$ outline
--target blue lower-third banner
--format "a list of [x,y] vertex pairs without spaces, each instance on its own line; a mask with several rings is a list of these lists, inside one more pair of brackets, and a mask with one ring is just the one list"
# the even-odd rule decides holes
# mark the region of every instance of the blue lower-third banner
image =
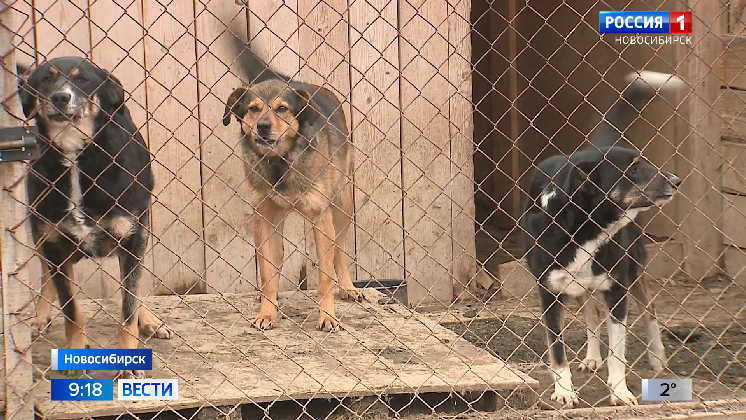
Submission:
[[51,401],[113,401],[113,379],[51,379]]
[[152,349],[52,349],[52,370],[152,370]]

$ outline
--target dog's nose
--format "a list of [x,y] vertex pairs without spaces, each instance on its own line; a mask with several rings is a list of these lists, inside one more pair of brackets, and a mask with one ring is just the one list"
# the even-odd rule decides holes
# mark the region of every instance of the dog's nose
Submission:
[[679,177],[673,174],[669,173],[667,173],[666,176],[671,184],[675,186],[674,187],[678,188],[680,185],[682,181]]
[[272,125],[270,121],[262,120],[257,122],[257,128],[260,133],[266,133],[270,131],[272,127]]
[[57,92],[51,96],[51,101],[54,106],[59,109],[59,108],[66,107],[70,102],[71,98],[71,94],[66,92]]

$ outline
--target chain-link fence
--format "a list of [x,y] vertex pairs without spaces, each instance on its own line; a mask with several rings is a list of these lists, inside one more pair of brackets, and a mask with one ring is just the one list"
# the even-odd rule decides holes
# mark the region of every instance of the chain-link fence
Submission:
[[[746,277],[742,268],[746,259],[746,124],[746,38],[741,37],[744,2],[684,1],[602,1],[369,0],[287,1],[16,0],[2,11],[5,125],[38,125],[42,159],[3,164],[2,248],[5,418],[162,418],[507,417],[539,418],[557,415],[648,418],[705,411],[746,412]],[[88,345],[92,348],[152,347],[155,366],[145,376],[180,380],[178,401],[59,402],[50,400],[50,379],[67,377],[51,368],[50,349]],[[529,192],[530,179],[545,158],[593,150],[590,140],[615,130],[601,121],[603,114],[655,168],[636,188],[624,183],[628,169],[609,157],[583,174],[566,166],[536,194]],[[655,207],[639,215],[643,244],[636,247],[603,223],[597,207],[583,208],[594,189],[577,191],[590,180],[619,214],[630,209],[619,197],[643,191],[666,172],[682,179],[674,197],[654,197]],[[599,33],[599,11],[692,11],[692,34],[643,38]],[[642,401],[642,379],[657,378],[692,380],[692,403],[676,405]],[[265,84],[231,95],[259,71],[250,54],[235,49],[238,38],[271,68],[295,80],[328,88]],[[556,305],[566,308],[560,330],[578,402],[564,409],[567,372],[543,323],[556,323]],[[540,296],[566,295],[580,284],[610,291],[577,305],[570,299],[542,302]],[[526,242],[527,211],[544,220],[548,234]],[[81,62],[49,61],[63,56],[84,57],[112,74],[96,80]],[[648,256],[633,287],[637,263],[608,249],[644,249]],[[154,182],[150,203],[141,209],[151,170],[134,162],[146,146]],[[128,116],[118,106],[107,108],[117,90],[112,75],[122,84]],[[528,249],[550,257],[544,272],[526,261]],[[645,404],[637,409],[611,408],[610,396]],[[645,78],[642,69],[676,76],[661,84]],[[587,309],[611,306],[610,328],[596,328],[609,314]],[[568,173],[582,175],[575,188],[558,180]],[[632,399],[618,389],[621,365]],[[619,109],[628,112],[622,125],[610,118]],[[610,287],[599,264],[612,271],[615,280]],[[111,372],[87,371],[86,377],[111,377]],[[618,345],[620,319],[627,347]],[[619,317],[625,296],[630,315]],[[634,86],[651,93],[641,101]],[[139,292],[131,287],[140,270]],[[601,180],[617,176],[605,190]],[[629,263],[632,275],[619,273]]]

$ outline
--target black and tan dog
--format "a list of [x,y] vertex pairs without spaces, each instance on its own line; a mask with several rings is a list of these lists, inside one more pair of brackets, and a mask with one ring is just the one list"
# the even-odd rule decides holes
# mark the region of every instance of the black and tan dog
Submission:
[[337,331],[340,326],[334,310],[334,275],[339,280],[340,298],[358,300],[363,296],[351,283],[344,246],[354,207],[351,179],[354,153],[348,139],[348,132],[340,101],[333,93],[322,87],[293,81],[271,70],[237,38],[233,38],[242,70],[247,73],[252,84],[247,88],[237,88],[228,98],[223,121],[226,126],[234,115],[241,125],[242,143],[249,186],[248,200],[255,208],[253,225],[261,280],[261,310],[252,323],[260,329],[272,328],[276,322],[278,286],[284,257],[283,242],[283,220],[290,211],[297,210],[313,223],[319,271],[320,316],[316,328],[325,331]]
[[[126,349],[138,348],[139,339],[138,328],[144,335],[170,339],[172,333],[148,310],[139,304],[138,285],[142,272],[141,259],[145,250],[148,232],[148,213],[154,181],[150,165],[150,154],[124,103],[124,91],[120,82],[112,75],[84,58],[61,56],[41,65],[19,84],[24,114],[30,119],[34,118],[43,142],[41,156],[31,166],[27,179],[32,234],[43,265],[42,293],[34,322],[41,333],[50,322],[51,302],[56,289],[65,321],[67,345],[71,348],[86,348],[85,322],[74,299],[73,265],[83,258],[99,258],[114,256],[119,258],[123,291],[122,326],[118,336],[118,347]],[[143,377],[144,371],[129,371],[124,376]]]

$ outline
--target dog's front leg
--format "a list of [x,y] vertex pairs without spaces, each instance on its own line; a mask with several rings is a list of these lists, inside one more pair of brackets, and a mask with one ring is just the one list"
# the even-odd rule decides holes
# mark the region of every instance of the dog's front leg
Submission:
[[[50,260],[51,277],[54,287],[57,291],[58,297],[60,302],[61,310],[65,317],[65,332],[67,343],[67,347],[73,349],[83,349],[87,347],[87,341],[85,329],[85,321],[75,300],[72,288],[74,281],[74,273],[73,264],[68,257],[64,259],[67,260],[59,263]],[[59,256],[62,253],[55,249],[46,249],[43,255],[55,255]],[[82,371],[62,371],[63,374],[69,376],[78,376]]]
[[583,302],[583,310],[586,322],[587,342],[586,356],[580,364],[579,369],[581,371],[593,372],[600,368],[602,364],[600,345],[600,332],[599,327],[603,324],[602,315],[599,310],[599,305],[605,304],[605,302],[597,302],[597,296],[589,293],[587,297]]
[[52,321],[51,314],[52,302],[57,294],[54,284],[51,277],[51,269],[43,257],[41,257],[42,263],[42,286],[40,295],[36,307],[36,313],[31,322],[33,329],[40,335],[44,334]]
[[[145,251],[146,239],[145,229],[140,229],[122,242],[119,252],[120,274],[122,281],[122,324],[118,336],[119,347],[123,349],[137,349],[139,344],[138,316],[140,307],[139,294],[139,283],[142,273],[141,259]],[[141,370],[121,371],[119,375],[126,379],[136,378],[137,379],[144,378],[145,372]]]
[[336,236],[332,216],[330,210],[324,210],[317,218],[314,224],[314,239],[316,244],[319,272],[319,281],[318,294],[320,306],[320,312],[317,329],[328,332],[336,332],[341,328],[338,320],[335,315],[334,303],[335,269],[334,261],[336,248],[335,241]]
[[630,293],[637,301],[641,311],[643,323],[646,329],[646,335],[648,350],[648,356],[649,362],[656,374],[666,369],[667,363],[665,348],[662,342],[660,331],[655,309],[647,288],[647,282],[643,277],[639,277],[630,288]]
[[255,213],[253,224],[255,245],[258,251],[257,255],[260,275],[260,298],[261,302],[259,313],[252,322],[255,327],[261,329],[270,329],[275,327],[278,308],[278,293],[279,283],[284,257],[284,248],[282,233],[284,224],[283,220],[287,212],[275,206],[268,203],[259,207]]
[[552,400],[559,402],[569,409],[579,404],[579,398],[573,388],[571,373],[569,364],[566,357],[564,344],[562,340],[563,319],[562,302],[559,297],[550,292],[540,285],[540,297],[543,316],[546,329],[550,368],[554,378],[554,391],[551,396]]
[[607,321],[609,341],[608,376],[608,384],[612,391],[611,402],[614,405],[636,405],[637,401],[635,397],[629,390],[626,383],[626,346],[628,301],[626,297],[626,290],[617,290],[622,288],[616,288],[607,293],[607,304],[609,308],[613,308]]

